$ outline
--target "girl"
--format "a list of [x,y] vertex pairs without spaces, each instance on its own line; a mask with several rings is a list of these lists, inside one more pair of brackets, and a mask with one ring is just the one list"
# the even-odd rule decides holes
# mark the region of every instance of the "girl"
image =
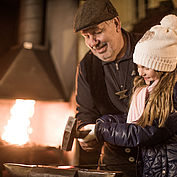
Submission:
[[[158,177],[156,176],[164,177],[168,176],[170,177],[177,176],[177,113],[175,113],[175,109],[177,109],[177,70],[176,66],[177,62],[177,16],[173,15],[166,15],[161,21],[161,25],[157,25],[153,27],[148,31],[145,34],[136,45],[133,57],[133,61],[137,64],[139,76],[135,78],[134,85],[133,94],[127,118],[127,123],[123,123],[119,121],[118,116],[114,115],[106,115],[98,119],[95,127],[95,131],[98,141],[110,143],[111,144],[120,146],[139,147],[139,152],[137,162],[138,171],[137,176],[144,177]],[[146,127],[145,132],[140,130]],[[157,127],[159,131],[154,132]]]

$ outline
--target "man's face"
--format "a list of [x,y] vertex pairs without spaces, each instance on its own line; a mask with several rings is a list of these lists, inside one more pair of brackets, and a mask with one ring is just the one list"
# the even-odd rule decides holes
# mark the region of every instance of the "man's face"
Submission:
[[116,57],[122,48],[124,43],[123,41],[120,24],[118,20],[116,18],[117,21],[116,25],[114,19],[113,20],[109,20],[109,21],[98,24],[98,25],[88,29],[82,30],[81,33],[85,40],[85,44],[89,47],[93,54],[99,58],[100,59],[107,62],[112,61],[113,61],[117,58]]

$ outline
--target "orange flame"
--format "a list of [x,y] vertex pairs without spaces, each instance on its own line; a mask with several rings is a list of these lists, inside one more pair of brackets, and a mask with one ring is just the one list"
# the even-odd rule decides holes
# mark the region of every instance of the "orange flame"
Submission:
[[10,120],[9,118],[7,126],[4,127],[4,132],[2,135],[2,139],[11,144],[15,144],[22,145],[26,144],[29,140],[29,134],[32,133],[32,129],[30,127],[30,119],[33,115],[34,113],[34,109],[35,101],[33,100],[27,100],[17,99],[15,104],[13,106],[10,111],[11,115]]

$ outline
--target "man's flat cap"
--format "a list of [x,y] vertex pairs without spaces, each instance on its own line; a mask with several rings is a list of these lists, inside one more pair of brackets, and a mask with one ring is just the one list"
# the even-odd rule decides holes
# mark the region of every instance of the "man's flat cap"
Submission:
[[74,20],[74,31],[77,32],[91,26],[96,25],[102,22],[112,19],[117,16],[118,16],[118,13],[115,8],[109,0],[86,0],[86,2],[84,2],[84,4],[79,7]]

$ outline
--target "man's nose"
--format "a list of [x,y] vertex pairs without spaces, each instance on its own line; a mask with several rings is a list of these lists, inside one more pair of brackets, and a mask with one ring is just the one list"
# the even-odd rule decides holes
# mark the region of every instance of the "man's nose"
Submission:
[[89,46],[92,48],[96,46],[99,42],[96,38],[95,36],[90,36],[89,42]]

